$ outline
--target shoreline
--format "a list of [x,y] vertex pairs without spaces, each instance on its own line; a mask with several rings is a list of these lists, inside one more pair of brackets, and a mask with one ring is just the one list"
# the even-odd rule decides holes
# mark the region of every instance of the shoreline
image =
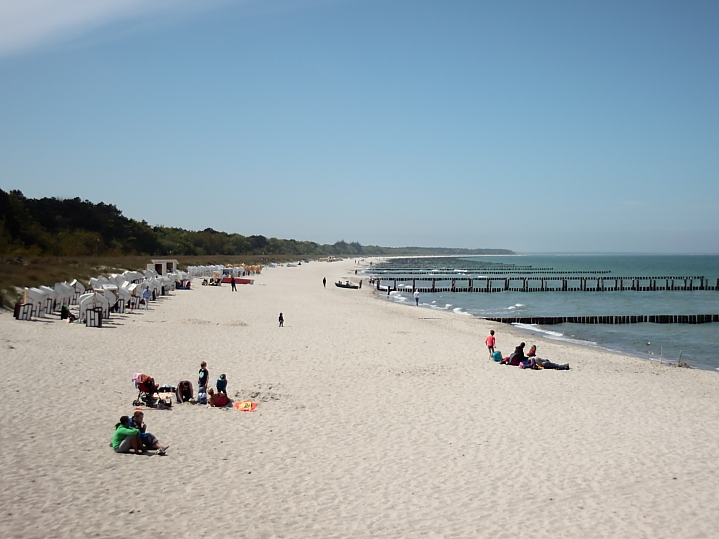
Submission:
[[[514,324],[500,324],[499,327],[510,328],[516,331],[518,335],[531,335],[544,341],[553,341],[571,345],[581,346],[590,349],[594,348],[609,352],[660,364],[672,367],[677,367],[678,360],[669,361],[658,359],[654,359],[649,355],[627,349],[614,349],[593,341],[589,341],[567,337],[562,333],[563,337],[554,337],[547,335],[550,331],[542,328],[534,328],[528,325],[518,326]],[[436,311],[450,313],[457,316],[469,316],[487,322],[487,319],[467,312],[460,313],[440,308],[435,309],[430,306],[420,304],[420,308],[432,311]],[[402,301],[392,300],[388,300],[386,294],[382,294],[375,290],[378,299],[386,301],[391,301],[407,307],[412,307],[411,303]],[[687,363],[691,369],[696,369],[716,372],[718,368],[700,364],[692,365]]]
[[[0,412],[6,420],[1,443],[21,449],[1,452],[2,478],[14,487],[0,492],[0,535],[19,538],[98,536],[103,538],[184,536],[208,518],[213,524],[198,531],[206,538],[242,537],[355,538],[515,536],[528,538],[646,536],[665,538],[710,536],[719,524],[716,448],[719,444],[719,378],[702,370],[670,368],[630,356],[544,339],[538,355],[572,366],[570,371],[527,371],[490,362],[483,341],[489,329],[496,329],[499,350],[527,339],[515,328],[449,312],[411,309],[379,298],[369,286],[356,291],[334,287],[335,280],[351,278],[359,265],[347,261],[265,269],[253,285],[202,287],[177,292],[150,305],[150,310],[114,316],[100,330],[53,320],[20,322],[0,313],[4,395]],[[107,446],[118,417],[130,413],[137,394],[129,381],[135,371],[152,375],[159,384],[195,381],[200,361],[207,361],[211,380],[226,373],[230,398],[258,402],[255,413],[176,403],[170,411],[146,410],[147,429],[169,448],[166,458],[114,454]],[[518,512],[516,499],[524,499],[532,510]],[[28,379],[44,391],[39,395],[26,389]],[[284,313],[284,328],[278,328],[278,313]]]
[[[646,323],[628,326],[563,324],[546,326],[527,324],[512,325],[512,327],[525,334],[529,333],[536,338],[540,337],[544,341],[557,341],[578,344],[662,364],[675,365],[681,363],[686,364],[693,368],[717,373],[719,366],[712,359],[715,341],[711,334],[711,330],[703,325],[677,325],[669,326]],[[482,318],[482,313],[486,313],[485,302],[461,293],[457,299],[441,293],[437,297],[425,296],[437,300],[431,305],[426,300],[422,306],[434,310],[450,309],[459,314],[465,314]],[[410,292],[401,288],[392,294],[392,300],[401,304],[414,305]],[[561,316],[563,301],[553,296],[547,301],[554,306],[551,316]],[[699,306],[695,312],[713,312],[716,308],[713,303]],[[492,297],[488,304],[493,312],[501,305],[501,300]],[[709,296],[701,296],[706,299],[687,297],[688,302],[697,300],[705,302],[712,301]],[[518,301],[517,306],[524,307],[525,300],[516,297],[510,303]],[[571,303],[577,300],[570,300],[568,304],[572,315],[577,314]],[[675,302],[679,297],[668,296],[663,301]],[[611,297],[611,292],[601,296],[601,301]],[[682,309],[672,311],[670,305],[669,312],[685,314]],[[608,309],[603,312],[614,312],[611,302]],[[619,307],[620,313],[626,313],[626,308]],[[532,316],[530,313],[516,316]],[[447,308],[444,303],[453,304]],[[495,315],[484,316],[508,316],[499,314]]]
[[[622,355],[670,367],[677,367],[680,362],[676,359],[670,360],[655,359],[649,355],[627,349],[614,349],[596,342],[568,337],[555,337],[544,335],[550,331],[540,328],[522,327],[511,324],[498,324],[500,328],[510,329],[516,332],[518,337],[529,334],[543,342],[550,341],[593,349],[598,349],[610,353]],[[457,316],[468,316],[486,322],[491,322],[484,318],[467,312],[459,313],[439,308],[434,308],[420,304],[420,308],[435,312],[443,312]],[[681,361],[687,368],[701,370],[716,373],[719,368],[701,364],[692,364],[686,360]],[[386,295],[374,290],[378,299],[407,307],[413,307],[412,303],[388,299]]]

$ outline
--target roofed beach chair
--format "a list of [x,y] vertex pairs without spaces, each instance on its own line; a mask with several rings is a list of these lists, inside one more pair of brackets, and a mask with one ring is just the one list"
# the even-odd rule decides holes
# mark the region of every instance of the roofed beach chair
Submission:
[[35,287],[25,288],[24,301],[23,303],[32,305],[32,316],[41,317],[45,317],[47,301],[49,297],[47,293]]

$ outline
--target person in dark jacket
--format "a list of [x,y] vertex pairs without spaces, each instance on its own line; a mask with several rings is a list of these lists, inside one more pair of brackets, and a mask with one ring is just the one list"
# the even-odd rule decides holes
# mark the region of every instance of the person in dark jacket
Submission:
[[527,359],[524,353],[524,349],[525,343],[521,342],[515,349],[515,350],[506,360],[502,360],[501,364],[506,364],[514,366],[517,366],[521,363]]
[[227,388],[227,379],[225,374],[221,374],[217,381],[216,382],[216,386],[218,393],[222,393],[226,395],[227,395],[226,386]]

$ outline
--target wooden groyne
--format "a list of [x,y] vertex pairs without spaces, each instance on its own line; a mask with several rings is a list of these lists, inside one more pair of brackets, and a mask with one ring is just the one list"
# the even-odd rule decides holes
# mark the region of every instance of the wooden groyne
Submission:
[[582,316],[548,317],[517,317],[483,318],[486,320],[510,324],[545,325],[550,325],[566,323],[585,324],[622,324],[645,323],[672,324],[702,324],[706,323],[719,322],[719,314],[706,314],[702,315],[653,315],[619,316],[614,315],[606,316]]
[[[475,268],[470,270],[461,270],[464,274],[468,272],[485,275],[536,275],[540,274],[549,275],[564,275],[568,272],[556,271],[551,269],[505,270],[489,270],[483,271]],[[452,269],[442,270],[424,270],[374,270],[373,275],[381,275],[385,278],[401,278],[407,275],[458,275],[458,272]],[[612,272],[608,270],[588,270],[586,271],[576,271],[571,273],[576,275],[585,274],[591,274],[595,275],[602,274],[606,275]]]
[[[474,272],[497,271],[531,270],[536,271],[554,271],[553,267],[538,267],[508,264],[469,265],[465,266],[437,267],[430,269],[425,266],[417,267],[385,264],[380,267],[371,267],[372,272],[388,272],[401,274],[404,273],[421,272],[425,273],[438,272],[443,272],[452,273],[456,271],[469,271]],[[610,270],[602,270],[597,273],[608,273]]]
[[469,278],[451,278],[447,277],[421,278],[407,276],[389,278],[375,275],[374,283],[377,290],[383,289],[397,291],[400,283],[402,291],[411,292],[417,290],[421,293],[456,292],[467,292],[492,293],[506,291],[524,292],[601,291],[674,291],[719,290],[719,278],[715,284],[710,284],[708,279],[701,276],[623,277],[589,277],[570,275],[564,275],[550,278],[534,277],[513,277],[495,278],[491,277]]

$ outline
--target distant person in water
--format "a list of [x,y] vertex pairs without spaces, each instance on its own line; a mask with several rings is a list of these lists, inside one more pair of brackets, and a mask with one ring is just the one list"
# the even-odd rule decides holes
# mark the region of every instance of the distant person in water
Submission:
[[284,321],[283,313],[280,313],[279,316],[279,327],[283,327]]

